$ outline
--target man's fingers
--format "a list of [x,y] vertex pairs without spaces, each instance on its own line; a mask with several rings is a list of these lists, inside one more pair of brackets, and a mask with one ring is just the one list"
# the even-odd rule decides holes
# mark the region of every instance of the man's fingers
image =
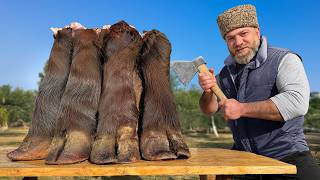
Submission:
[[225,101],[219,101],[218,104],[220,107],[220,108],[224,109],[225,107],[225,102],[227,101],[223,100]]
[[224,120],[228,120],[228,117],[225,110],[224,103],[221,103],[221,100],[219,103],[220,111],[222,112],[224,119]]
[[209,72],[214,75],[214,71],[213,68],[209,68]]
[[213,77],[206,74],[207,75],[202,75],[204,74],[200,75],[199,76],[198,80],[199,78],[199,82],[205,81],[208,80],[212,81],[214,84],[216,81],[217,80]]
[[206,89],[204,90],[206,93],[210,93],[211,91],[211,89]]
[[[211,87],[213,87],[216,83],[216,79],[211,74],[205,73],[199,73],[198,77],[199,83],[202,89],[206,92],[211,92]],[[210,71],[208,72],[213,73],[213,69],[212,68],[208,70]]]

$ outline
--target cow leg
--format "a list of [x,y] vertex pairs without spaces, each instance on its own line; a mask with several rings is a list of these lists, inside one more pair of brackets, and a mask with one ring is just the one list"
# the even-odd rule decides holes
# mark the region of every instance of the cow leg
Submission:
[[92,29],[80,29],[75,31],[74,36],[75,41],[73,59],[71,67],[70,74],[65,91],[62,98],[55,136],[55,140],[51,145],[49,154],[46,160],[46,164],[70,164],[83,161],[89,158],[91,150],[91,146],[96,128],[96,115],[98,110],[98,106],[101,88],[101,77],[100,50],[96,44],[98,40],[98,32]]
[[[123,21],[110,26],[110,31],[106,36],[104,43],[104,54],[105,58],[102,94],[101,96],[99,108],[99,119],[97,133],[97,137],[94,144],[90,159],[93,163],[100,164],[104,164],[113,162],[122,163],[127,163],[137,161],[140,157],[137,130],[139,113],[136,104],[136,96],[134,88],[134,74],[136,67],[139,52],[142,44],[142,40],[138,32]],[[98,141],[106,142],[99,146]]]
[[46,72],[44,77],[40,84],[38,93],[36,99],[31,126],[26,137],[24,139],[21,145],[15,150],[7,154],[8,158],[12,160],[37,160],[46,158],[48,151],[54,132],[60,101],[66,85],[69,73],[71,61],[72,43],[72,30],[69,28],[65,28],[54,33],[55,40],[51,51]]
[[190,156],[190,154],[187,146],[181,135],[181,131],[179,119],[177,114],[173,96],[170,85],[169,69],[171,46],[164,34],[156,30],[151,30],[153,31],[146,32],[143,37],[144,42],[141,54],[141,69],[144,83],[143,114],[141,129],[140,149],[142,154],[142,157],[147,160],[159,160],[181,158],[185,158]]

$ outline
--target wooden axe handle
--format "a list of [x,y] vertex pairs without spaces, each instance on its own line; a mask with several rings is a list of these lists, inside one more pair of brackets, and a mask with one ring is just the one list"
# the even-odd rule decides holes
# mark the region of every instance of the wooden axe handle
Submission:
[[[215,84],[212,88],[211,86],[211,91],[221,100],[219,101],[223,101],[227,99],[227,98],[217,84]],[[206,65],[204,64],[200,64],[202,65],[198,66],[198,70],[202,73],[206,73],[212,75],[209,71]]]

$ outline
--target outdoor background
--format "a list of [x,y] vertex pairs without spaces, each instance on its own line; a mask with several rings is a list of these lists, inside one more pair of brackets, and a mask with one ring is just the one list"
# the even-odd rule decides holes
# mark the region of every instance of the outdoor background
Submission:
[[[262,35],[266,36],[270,45],[290,49],[301,56],[309,81],[311,89],[310,107],[305,122],[305,130],[308,142],[314,155],[319,159],[320,143],[320,62],[319,57],[320,1],[314,0],[284,0],[280,1],[272,0],[265,1],[207,0],[138,0],[134,1],[126,0],[119,1],[115,0],[99,1],[70,0],[66,1],[60,0],[51,1],[47,0],[0,0],[0,102],[0,148],[10,148],[18,146],[27,132],[32,116],[34,105],[34,100],[36,96],[40,79],[45,75],[44,68],[45,64],[48,59],[53,42],[53,35],[49,27],[62,27],[75,21],[79,22],[88,28],[100,27],[123,20],[132,25],[140,32],[144,30],[158,29],[166,35],[170,41],[172,46],[171,60],[191,60],[200,55],[204,57],[210,67],[214,68],[215,72],[219,72],[223,66],[224,59],[228,56],[228,51],[219,31],[216,21],[216,17],[225,10],[236,5],[249,3],[255,5],[257,9],[258,18]],[[232,144],[232,137],[220,113],[210,117],[204,115],[200,112],[198,101],[202,92],[195,77],[188,86],[182,86],[172,74],[172,86],[175,96],[177,108],[185,137],[190,147],[211,147],[230,148]],[[214,124],[218,130],[218,134],[213,134]]]

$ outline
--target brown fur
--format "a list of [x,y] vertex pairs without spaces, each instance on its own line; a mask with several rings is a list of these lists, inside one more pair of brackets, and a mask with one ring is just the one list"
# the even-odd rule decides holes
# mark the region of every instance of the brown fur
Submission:
[[142,103],[143,111],[143,115],[141,127],[140,150],[144,159],[151,160],[155,160],[179,158],[185,158],[190,156],[188,148],[182,137],[180,125],[175,106],[173,95],[170,87],[169,66],[170,61],[171,45],[164,34],[156,30],[153,30],[146,33],[143,38],[144,42],[142,49],[141,64],[144,86],[144,100]]
[[136,105],[138,97],[134,88],[137,80],[137,62],[140,49],[142,44],[142,40],[138,32],[123,21],[111,26],[110,31],[104,39],[104,52],[105,60],[103,85],[99,108],[99,120],[97,130],[97,136],[92,150],[90,159],[93,163],[100,164],[104,164],[114,162],[124,163],[133,162],[140,159],[137,131],[139,113]]
[[54,130],[56,122],[56,118],[62,95],[66,85],[70,69],[72,49],[72,30],[69,28],[65,28],[58,31],[57,35],[54,36],[55,40],[52,48],[48,62],[48,68],[43,79],[40,84],[38,93],[36,99],[31,126],[27,135],[18,149],[8,153],[8,157],[13,160],[29,160],[44,159],[48,153],[48,148],[51,142],[51,140],[54,134]]
[[49,154],[46,160],[46,164],[69,164],[79,162],[88,159],[91,149],[91,145],[96,126],[96,115],[99,101],[101,86],[101,77],[100,50],[97,44],[98,42],[98,35],[96,31],[92,29],[80,29],[74,31],[74,47],[73,58],[68,81],[61,102],[60,110],[57,122],[57,126],[54,139],[50,147]]

